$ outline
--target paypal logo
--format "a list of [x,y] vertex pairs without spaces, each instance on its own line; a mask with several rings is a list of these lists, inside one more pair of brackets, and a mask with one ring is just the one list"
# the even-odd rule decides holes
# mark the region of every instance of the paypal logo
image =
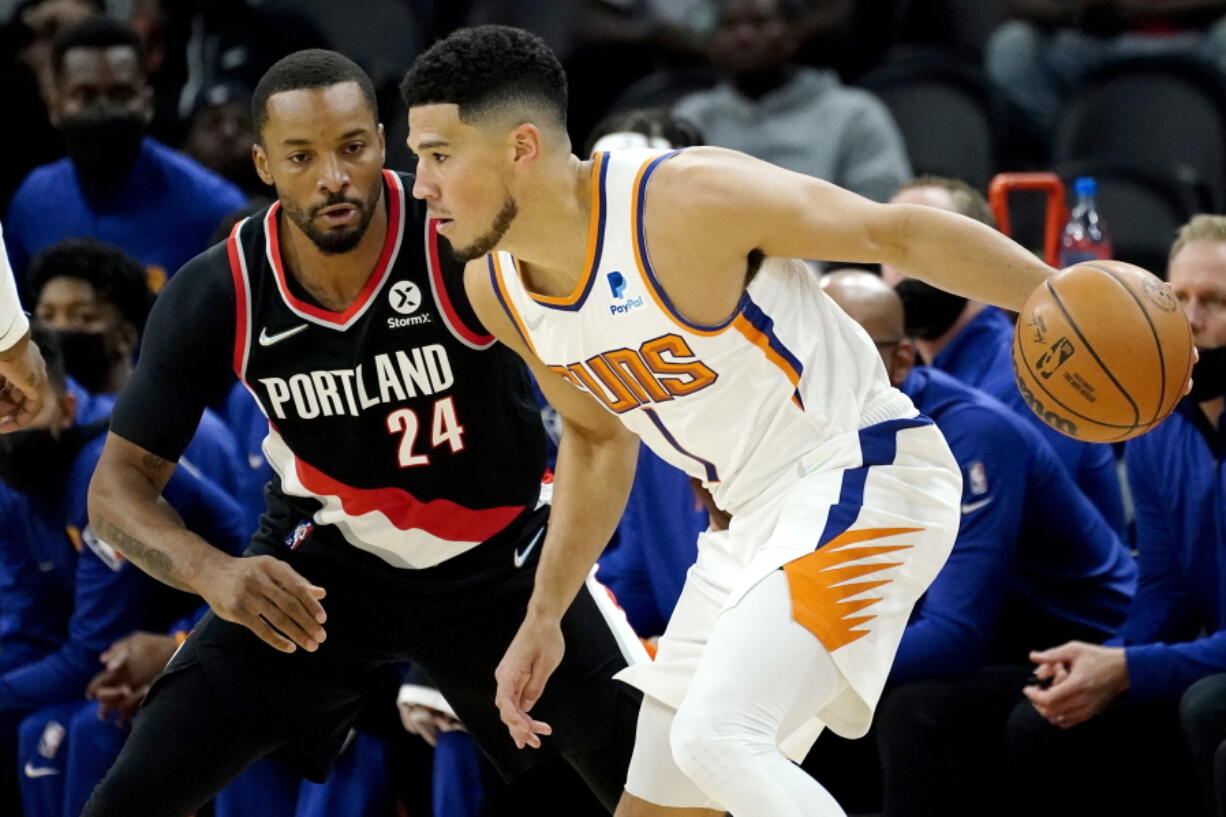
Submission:
[[626,287],[626,281],[623,275],[618,271],[608,273],[607,278],[613,297],[618,299],[622,298]]
[[609,305],[610,313],[615,315],[627,313],[632,310],[643,305],[644,301],[642,296],[626,298],[625,293],[627,283],[623,274],[618,271],[609,272],[607,278],[614,299],[625,300],[622,304],[615,303]]

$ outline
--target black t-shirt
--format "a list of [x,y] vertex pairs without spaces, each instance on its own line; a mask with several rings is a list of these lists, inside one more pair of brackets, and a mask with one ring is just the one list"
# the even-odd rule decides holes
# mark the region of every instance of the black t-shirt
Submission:
[[349,542],[397,566],[422,568],[450,558],[493,536],[524,511],[538,505],[544,465],[544,433],[522,363],[481,328],[464,294],[461,266],[426,219],[423,206],[408,195],[412,178],[384,171],[388,232],[383,252],[362,293],[343,313],[331,312],[312,300],[284,268],[279,245],[279,203],[239,224],[229,239],[190,261],[167,285],[149,318],[138,368],[116,404],[111,430],[164,459],[177,460],[193,434],[204,407],[222,397],[235,373],[254,395],[270,423],[263,449],[276,474],[273,489],[303,508],[299,535],[316,525],[332,525]]

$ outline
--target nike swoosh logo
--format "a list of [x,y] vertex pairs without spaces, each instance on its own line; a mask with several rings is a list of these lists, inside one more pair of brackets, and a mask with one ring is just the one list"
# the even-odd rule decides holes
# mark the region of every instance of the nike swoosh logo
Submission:
[[291,329],[270,336],[267,331],[267,327],[262,328],[258,341],[261,346],[268,347],[299,333],[308,328],[308,325],[304,323]]
[[51,767],[34,767],[28,761],[24,767],[24,772],[27,777],[32,778],[36,778],[53,775],[59,775],[61,770]]
[[987,498],[971,503],[963,503],[961,506],[961,510],[962,514],[967,514],[975,511],[987,505],[993,501],[994,497],[987,497]]
[[514,568],[518,568],[522,567],[526,560],[541,538],[544,532],[544,528],[542,528],[525,548],[523,551],[516,550],[513,555]]

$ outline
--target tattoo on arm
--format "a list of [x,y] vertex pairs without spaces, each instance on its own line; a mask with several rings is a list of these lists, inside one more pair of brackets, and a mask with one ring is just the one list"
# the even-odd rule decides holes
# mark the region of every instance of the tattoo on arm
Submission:
[[156,472],[164,470],[171,463],[151,453],[146,453],[142,458],[142,464],[148,469]]
[[152,576],[169,585],[185,592],[195,592],[192,588],[178,580],[174,575],[174,567],[172,559],[168,554],[140,541],[121,530],[104,518],[98,527],[98,534],[101,539],[119,550],[130,560],[136,563]]

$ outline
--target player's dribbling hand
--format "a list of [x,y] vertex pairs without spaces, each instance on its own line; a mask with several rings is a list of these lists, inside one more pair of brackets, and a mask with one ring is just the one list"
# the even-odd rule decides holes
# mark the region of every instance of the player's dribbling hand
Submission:
[[327,618],[319,600],[325,597],[325,588],[312,585],[284,561],[268,556],[238,558],[226,557],[219,567],[209,571],[204,589],[197,588],[216,614],[223,619],[246,627],[271,646],[283,652],[292,653],[299,647],[314,652],[327,636],[322,625]]
[[540,736],[553,734],[549,724],[532,719],[528,713],[541,697],[547,680],[560,663],[565,649],[564,641],[559,624],[555,621],[543,621],[530,616],[524,621],[495,672],[497,687],[495,702],[501,717],[517,747],[541,748]]

